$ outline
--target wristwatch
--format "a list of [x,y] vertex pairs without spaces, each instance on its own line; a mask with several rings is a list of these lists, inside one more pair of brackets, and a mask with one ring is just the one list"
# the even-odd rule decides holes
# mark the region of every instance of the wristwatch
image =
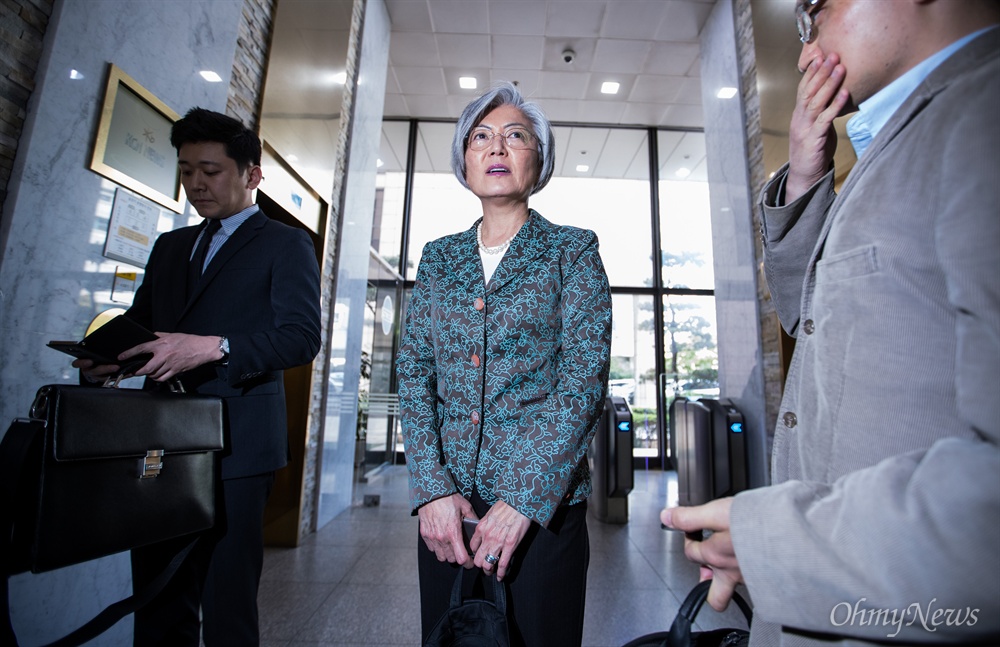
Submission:
[[222,352],[223,356],[220,361],[225,362],[229,360],[230,350],[229,341],[227,337],[221,335],[219,345],[219,350]]

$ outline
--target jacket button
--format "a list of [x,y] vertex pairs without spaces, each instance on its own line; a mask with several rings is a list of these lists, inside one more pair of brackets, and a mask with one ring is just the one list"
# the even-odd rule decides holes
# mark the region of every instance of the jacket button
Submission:
[[806,335],[811,335],[815,330],[815,325],[813,319],[806,319],[803,324],[803,329]]
[[481,363],[479,356],[477,354],[473,354],[471,357],[471,361],[474,367],[479,367]]
[[474,411],[475,412],[472,412],[470,417],[473,424],[479,424],[480,420],[480,418],[479,413]]
[[797,417],[793,412],[789,411],[784,413],[783,417],[782,417],[784,425],[788,428],[794,428],[797,424]]
[[485,303],[481,297],[477,297],[474,306],[477,311],[481,311],[485,307]]

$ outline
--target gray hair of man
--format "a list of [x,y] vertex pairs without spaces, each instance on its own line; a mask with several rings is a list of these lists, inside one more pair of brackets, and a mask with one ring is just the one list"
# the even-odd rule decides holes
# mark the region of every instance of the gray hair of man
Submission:
[[516,86],[508,81],[496,82],[489,90],[466,106],[458,121],[452,146],[451,167],[459,182],[467,189],[465,154],[467,146],[467,139],[472,130],[493,110],[504,105],[510,105],[521,111],[530,123],[532,132],[536,139],[539,159],[539,176],[531,191],[532,195],[541,190],[551,178],[554,168],[554,137],[549,120],[536,104],[525,100]]

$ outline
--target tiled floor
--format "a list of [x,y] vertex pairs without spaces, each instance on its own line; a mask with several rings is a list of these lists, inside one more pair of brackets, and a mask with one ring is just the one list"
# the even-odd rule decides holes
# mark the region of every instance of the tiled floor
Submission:
[[[315,647],[355,645],[420,645],[420,626],[416,558],[417,522],[409,513],[405,467],[393,466],[384,469],[355,488],[357,505],[345,511],[295,549],[267,549],[260,593],[262,644],[266,647]],[[669,498],[676,499],[674,472],[636,471],[634,488],[629,497],[629,523],[622,525],[603,524],[590,516],[589,527],[591,550],[583,644],[588,647],[618,647],[643,634],[666,630],[686,593],[697,582],[697,568],[682,556],[683,535],[661,529],[657,515]],[[734,605],[724,614],[716,614],[706,605],[698,618],[702,629],[724,626],[746,627]],[[379,494],[379,506],[364,507],[364,494]]]

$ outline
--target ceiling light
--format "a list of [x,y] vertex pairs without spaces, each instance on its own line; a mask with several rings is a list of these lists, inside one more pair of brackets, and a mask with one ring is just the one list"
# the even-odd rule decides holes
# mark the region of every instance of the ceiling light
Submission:
[[209,70],[203,70],[198,73],[206,81],[214,83],[222,81],[221,77],[213,71]]
[[331,81],[336,84],[341,85],[345,85],[347,79],[346,72],[339,72],[331,76]]
[[381,159],[377,159],[376,163],[377,167],[378,168],[382,168],[380,167],[384,166],[384,162]]
[[733,98],[736,94],[738,90],[734,87],[727,87],[729,86],[720,88],[717,94],[717,98],[724,99],[728,99]]
[[601,93],[606,94],[617,94],[621,85],[617,82],[607,81],[602,84],[601,89]]
[[583,173],[587,172],[589,170],[589,166],[587,165],[579,164],[581,165],[577,165],[575,170],[578,172]]
[[477,81],[475,77],[459,77],[459,84],[460,88],[465,89],[477,89]]
[[71,69],[69,75],[70,79],[75,80],[79,80],[84,78],[84,75],[75,69]]
[[687,177],[692,173],[689,169],[685,167],[681,167],[675,172],[675,176],[682,179]]
[[293,162],[298,161],[298,157],[294,154],[290,154],[286,157],[286,161],[291,162]]

